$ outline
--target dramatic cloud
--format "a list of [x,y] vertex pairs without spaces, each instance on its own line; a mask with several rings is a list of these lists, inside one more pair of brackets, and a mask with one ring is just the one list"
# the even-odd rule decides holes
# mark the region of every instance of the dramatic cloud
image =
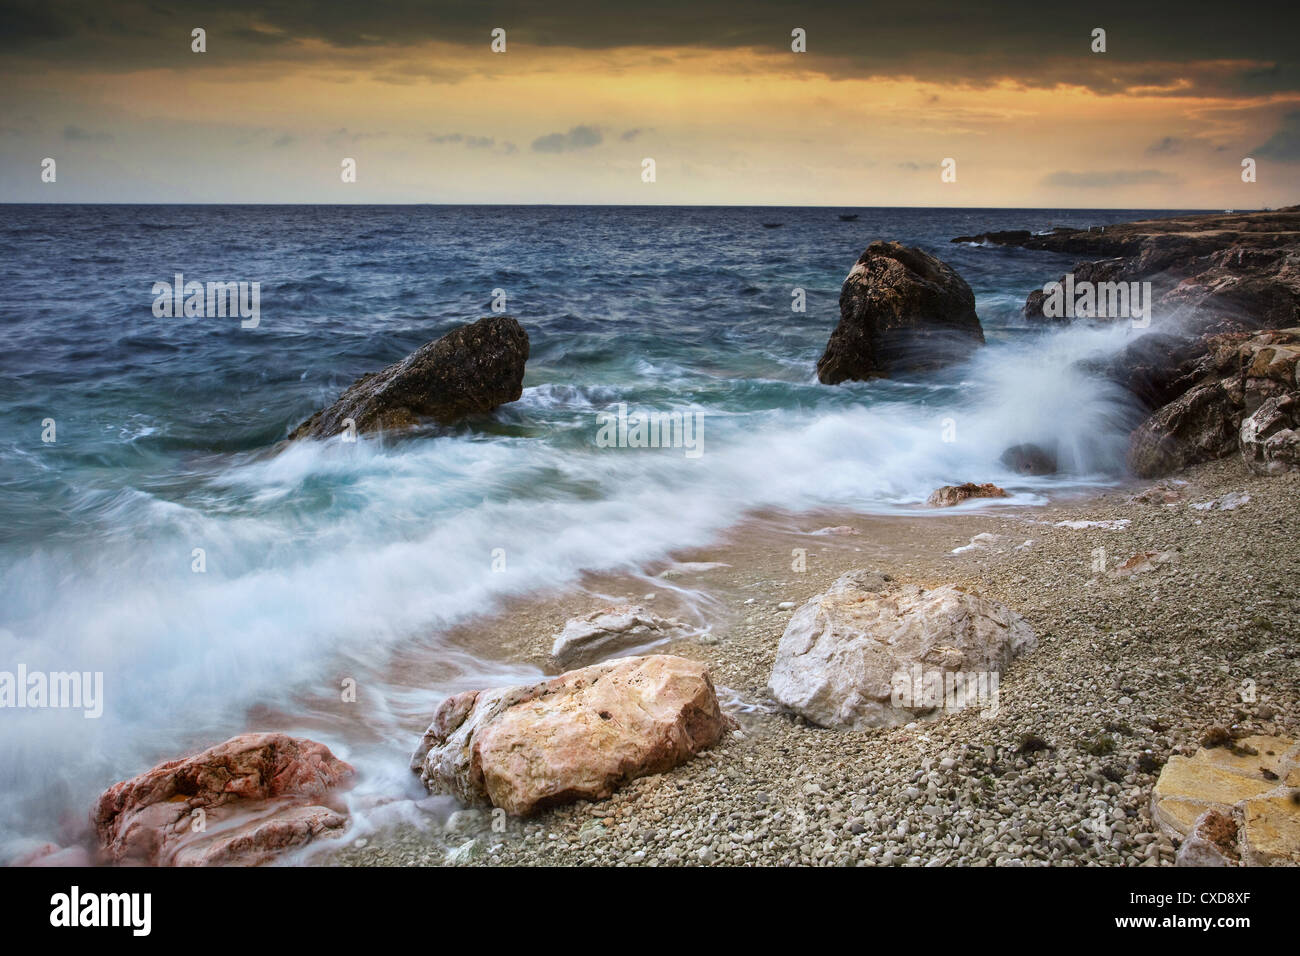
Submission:
[[[778,56],[785,69],[840,76],[907,75],[923,79],[983,85],[1007,78],[1031,86],[1081,85],[1099,92],[1162,91],[1188,96],[1210,89],[1260,93],[1300,89],[1300,50],[1284,20],[1295,15],[1281,8],[1227,12],[1217,5],[1158,0],[1137,4],[1120,0],[1096,0],[1085,9],[1045,8],[1036,0],[1005,0],[992,7],[961,0],[937,0],[910,8],[882,0],[775,0],[743,7],[730,0],[656,0],[653,16],[629,18],[623,8],[598,0],[561,0],[543,7],[530,0],[495,0],[488,18],[478,4],[311,2],[307,0],[229,0],[218,8],[200,0],[171,0],[163,7],[146,0],[8,0],[0,10],[0,52],[29,56],[79,69],[132,70],[146,66],[195,70],[248,60],[264,68],[309,57],[327,61],[334,53],[375,54],[377,70],[391,48],[439,42],[483,53],[485,69],[498,69],[517,52],[552,48],[610,52],[635,47],[671,52],[751,49],[764,56]],[[489,23],[507,28],[510,51],[491,64]],[[208,54],[194,55],[189,50],[189,31],[198,24],[208,31]],[[807,30],[807,54],[792,54],[789,35],[794,25]],[[1091,30],[1101,24],[1108,32],[1108,52],[1091,53]]]
[[1273,159],[1289,162],[1300,161],[1300,110],[1286,114],[1280,127],[1267,142],[1253,150],[1253,157]]
[[567,133],[553,133],[534,140],[531,146],[532,151],[546,153],[562,153],[590,148],[600,144],[603,138],[601,132],[593,127],[583,125],[571,128]]

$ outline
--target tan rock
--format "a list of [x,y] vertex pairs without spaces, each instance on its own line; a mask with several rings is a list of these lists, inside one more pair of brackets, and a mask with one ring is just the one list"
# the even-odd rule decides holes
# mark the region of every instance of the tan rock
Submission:
[[1194,754],[1193,760],[1210,763],[1218,767],[1258,779],[1277,780],[1288,754],[1295,746],[1295,741],[1284,737],[1251,736],[1236,740],[1233,747],[1203,747]]
[[1244,840],[1248,862],[1254,865],[1300,865],[1300,794],[1293,793],[1248,799],[1244,804],[1245,825]]
[[[1179,862],[1196,861],[1185,865],[1213,865],[1210,849],[1201,844],[1210,837],[1198,831],[1206,814],[1220,814],[1242,822],[1239,844],[1241,860],[1248,865],[1300,864],[1300,792],[1292,786],[1300,760],[1300,748],[1293,739],[1283,737],[1251,736],[1219,746],[1201,748],[1192,758],[1173,755],[1165,765],[1152,794],[1152,818],[1169,834],[1192,842],[1192,847],[1179,851]],[[1226,852],[1222,839],[1217,841]]]
[[432,793],[451,793],[467,803],[489,803],[517,815],[526,815],[546,806],[582,799],[602,800],[630,779],[664,772],[716,743],[734,723],[721,712],[706,665],[675,656],[657,655],[619,659],[569,672],[538,684],[469,692],[451,697],[439,708],[412,759],[412,766]]
[[928,507],[949,507],[973,498],[998,498],[1009,497],[1008,493],[1002,488],[991,483],[977,484],[968,482],[963,484],[943,486],[933,492],[927,501]]
[[257,865],[286,849],[303,845],[322,834],[339,832],[347,822],[343,806],[322,806],[337,785],[353,775],[353,767],[338,759],[321,743],[277,733],[242,734],[193,756],[164,763],[130,780],[115,784],[102,794],[91,817],[103,854],[110,862],[155,865]]

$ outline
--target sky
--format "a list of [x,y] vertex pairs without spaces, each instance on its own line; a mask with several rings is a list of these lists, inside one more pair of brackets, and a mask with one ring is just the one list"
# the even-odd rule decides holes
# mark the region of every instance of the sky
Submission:
[[[0,6],[0,202],[204,202],[686,204],[1140,208],[1262,208],[1300,203],[1300,5],[1262,4],[971,2],[781,2],[532,0],[191,2],[187,0],[5,1]],[[1255,182],[1242,182],[1245,159],[1254,159]],[[194,51],[193,30],[203,29],[205,51]],[[504,52],[492,49],[496,30],[504,31]],[[355,163],[355,181],[343,181],[347,160]],[[806,52],[793,50],[801,30]]]

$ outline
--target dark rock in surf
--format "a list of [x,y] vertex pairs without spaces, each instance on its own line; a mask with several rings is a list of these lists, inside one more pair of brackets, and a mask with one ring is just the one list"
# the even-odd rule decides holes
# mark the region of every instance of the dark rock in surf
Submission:
[[1055,455],[1035,444],[1026,443],[1013,446],[1004,451],[1000,458],[1001,463],[1019,474],[1037,476],[1053,474],[1059,469]]
[[485,413],[521,397],[525,364],[529,354],[529,336],[515,319],[505,315],[484,318],[456,329],[383,370],[362,376],[332,404],[295,428],[288,438],[327,438],[346,431],[346,420],[351,419],[359,433],[410,427],[427,419],[439,424],[451,424],[469,415]]
[[840,297],[841,318],[817,366],[818,378],[823,384],[887,377],[900,372],[932,370],[967,358],[974,348],[985,343],[970,287],[949,265],[923,251],[894,242],[876,241],[862,254],[843,284]]

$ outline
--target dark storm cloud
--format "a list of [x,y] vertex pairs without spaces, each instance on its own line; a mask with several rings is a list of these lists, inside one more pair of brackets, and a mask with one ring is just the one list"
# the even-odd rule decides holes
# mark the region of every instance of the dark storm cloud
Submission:
[[[219,9],[198,0],[173,0],[163,7],[144,0],[48,0],[9,0],[0,13],[0,52],[66,65],[126,70],[157,66],[198,68],[243,59],[270,65],[288,44],[309,39],[354,51],[391,44],[440,41],[489,52],[490,30],[506,28],[510,53],[531,47],[573,47],[598,51],[639,45],[670,50],[755,48],[790,57],[789,68],[823,72],[833,76],[897,75],[978,84],[1008,78],[1039,87],[1072,82],[1106,93],[1181,82],[1183,95],[1206,90],[1245,93],[1300,89],[1294,4],[1269,2],[1238,10],[1163,0],[1141,4],[1113,0],[1061,7],[1030,0],[1007,0],[994,6],[955,0],[903,5],[893,2],[794,2],[790,0],[656,0],[646,16],[629,16],[627,6],[599,0],[560,0],[543,6],[524,0],[356,3],[350,0],[227,0]],[[208,54],[189,53],[189,32],[196,25],[208,30]],[[790,32],[795,26],[807,30],[808,53],[790,53]],[[1106,28],[1108,53],[1090,53],[1091,30]]]
[[1254,150],[1252,155],[1257,158],[1261,157],[1289,162],[1300,161],[1300,111],[1293,111],[1284,117],[1280,127],[1265,143]]

